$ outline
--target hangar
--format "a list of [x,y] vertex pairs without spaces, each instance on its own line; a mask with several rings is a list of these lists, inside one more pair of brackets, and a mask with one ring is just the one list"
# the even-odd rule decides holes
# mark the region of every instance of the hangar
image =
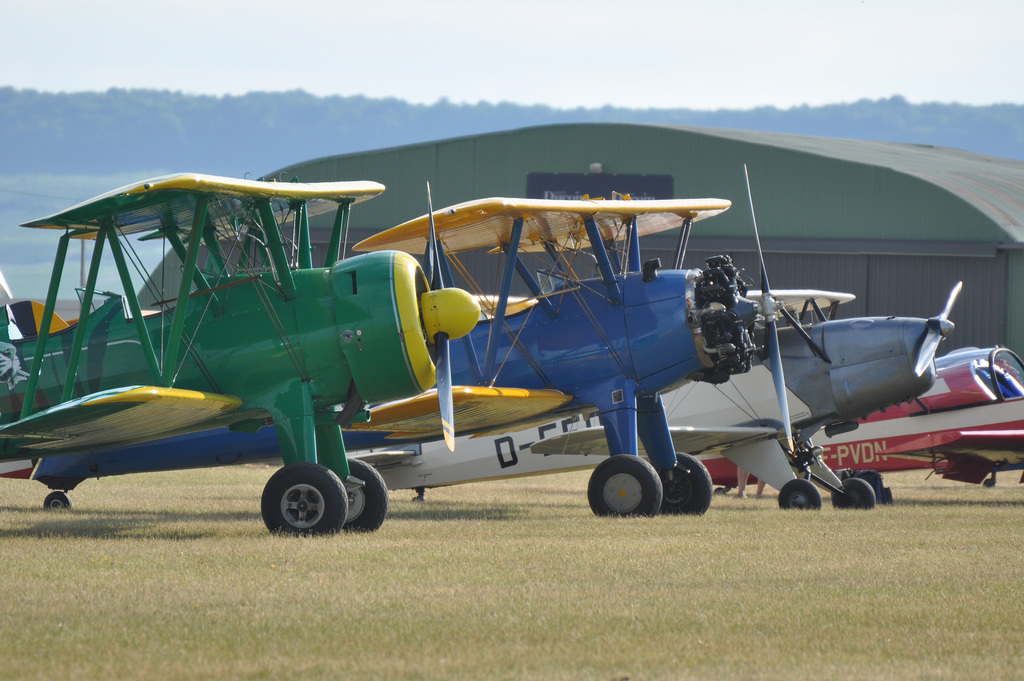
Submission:
[[[963,279],[965,288],[951,317],[958,329],[943,347],[1003,345],[1024,352],[1024,310],[1012,294],[1024,288],[1024,162],[937,147],[695,127],[601,123],[541,126],[297,162],[268,176],[285,181],[378,180],[388,188],[382,196],[354,210],[348,244],[426,212],[426,182],[431,182],[434,208],[488,196],[573,197],[607,195],[612,191],[644,198],[727,198],[734,204],[724,215],[695,224],[684,267],[698,267],[710,254],[730,253],[756,288],[759,280],[744,170],[748,166],[754,207],[773,287],[826,289],[856,293],[857,300],[843,307],[841,316],[886,315],[931,316],[940,312],[953,285]],[[641,244],[643,261],[658,257],[668,266],[674,261],[677,235],[648,236]],[[494,275],[494,256],[480,253],[462,261],[480,281]],[[326,244],[330,224],[312,223],[313,241]]]

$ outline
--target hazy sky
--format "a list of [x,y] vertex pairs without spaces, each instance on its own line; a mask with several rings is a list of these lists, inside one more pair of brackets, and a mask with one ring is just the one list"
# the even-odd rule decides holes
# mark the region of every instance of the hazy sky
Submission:
[[388,96],[429,104],[443,97],[455,102],[502,101],[567,108],[606,106],[712,109],[825,104],[902,95],[912,102],[1024,103],[1024,4],[1018,0],[959,2],[943,0],[689,1],[681,0],[507,0],[503,2],[452,0],[178,0],[168,3],[115,0],[38,0],[3,4],[0,48],[0,85],[52,91],[104,90],[110,87],[155,88],[211,95],[301,89],[316,94]]

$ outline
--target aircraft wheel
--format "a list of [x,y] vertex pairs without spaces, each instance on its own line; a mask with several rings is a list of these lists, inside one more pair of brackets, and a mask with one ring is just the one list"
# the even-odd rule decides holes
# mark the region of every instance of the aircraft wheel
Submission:
[[344,531],[369,532],[377,530],[383,523],[389,508],[389,497],[386,485],[382,477],[373,466],[356,459],[350,459],[348,463],[353,477],[363,480],[365,484],[361,487],[347,488],[348,512],[344,527]]
[[47,510],[69,510],[73,507],[71,500],[67,493],[62,491],[53,491],[45,497],[43,504],[43,508]]
[[670,470],[658,472],[663,486],[663,501],[660,509],[662,513],[676,514],[703,515],[709,508],[714,490],[710,475],[702,462],[690,455],[683,453],[676,453],[676,465]]
[[344,485],[334,472],[319,464],[308,462],[299,462],[284,466],[272,476],[265,487],[262,497],[261,510],[263,519],[269,531],[300,535],[334,534],[341,530],[348,514],[348,498]]
[[785,509],[820,509],[822,505],[822,497],[820,491],[810,480],[798,478],[785,483],[780,491],[778,501],[780,508]]
[[662,504],[663,493],[662,484],[657,472],[647,461],[637,456],[627,455],[615,455],[602,462],[594,471],[588,484],[588,498],[592,511],[599,516],[656,516]]
[[875,492],[867,481],[860,478],[851,477],[841,482],[845,493],[832,492],[832,502],[834,507],[838,509],[846,508],[871,509],[875,507],[876,503]]

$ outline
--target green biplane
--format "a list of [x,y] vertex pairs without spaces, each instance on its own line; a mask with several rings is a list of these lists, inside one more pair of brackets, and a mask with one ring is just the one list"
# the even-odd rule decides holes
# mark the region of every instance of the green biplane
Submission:
[[[29,309],[32,323],[17,325],[5,306],[0,312],[0,460],[33,459],[140,442],[218,427],[251,432],[275,424],[285,464],[266,484],[260,508],[269,530],[306,534],[334,533],[346,524],[349,491],[363,482],[351,475],[340,427],[365,415],[365,405],[415,395],[433,387],[447,342],[468,333],[479,319],[480,307],[467,292],[453,288],[432,289],[415,258],[393,250],[338,260],[352,205],[377,196],[385,187],[375,182],[292,183],[239,180],[191,174],[163,177],[127,186],[24,226],[61,230],[46,303]],[[181,282],[150,309],[143,309],[134,290],[126,252],[130,237],[167,239],[180,261]],[[53,313],[70,239],[96,240],[78,319],[66,323]],[[313,267],[308,218],[335,210],[334,227],[324,267]],[[104,248],[109,248],[123,287],[120,295],[95,290]],[[363,511],[363,530],[378,527],[387,511],[386,497]]]

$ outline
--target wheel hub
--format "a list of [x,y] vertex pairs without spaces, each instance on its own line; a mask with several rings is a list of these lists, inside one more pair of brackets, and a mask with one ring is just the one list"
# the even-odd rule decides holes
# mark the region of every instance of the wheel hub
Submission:
[[348,514],[346,520],[347,523],[360,516],[364,509],[366,500],[362,487],[347,489],[348,505]]
[[810,501],[807,495],[799,492],[796,492],[791,497],[791,501],[792,507],[800,509],[808,508],[810,505]]
[[299,484],[287,489],[281,500],[281,511],[283,516],[290,525],[297,529],[307,529],[313,527],[323,515],[324,509],[324,499],[316,488],[307,484]]
[[631,512],[638,507],[642,499],[643,491],[639,482],[635,477],[620,473],[610,477],[605,484],[603,497],[607,505],[617,513],[625,515]]
[[662,477],[665,501],[669,503],[683,504],[688,501],[693,494],[693,487],[690,480],[682,469],[677,465],[674,469],[670,471]]

